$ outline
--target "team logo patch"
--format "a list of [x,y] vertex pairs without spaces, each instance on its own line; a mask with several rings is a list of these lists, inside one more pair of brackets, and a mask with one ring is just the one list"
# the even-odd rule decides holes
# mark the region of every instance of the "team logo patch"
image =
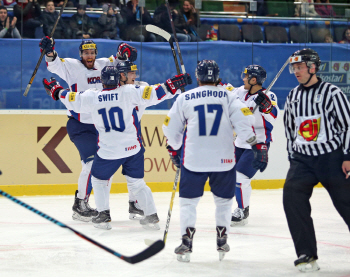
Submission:
[[109,60],[112,64],[114,61],[112,57],[109,57]]
[[306,120],[300,124],[298,132],[298,135],[302,136],[306,141],[317,141],[317,138],[319,134],[321,122],[321,118],[316,118],[318,119],[310,119]]
[[227,90],[232,91],[234,88],[235,87],[229,86],[226,87]]
[[75,101],[76,92],[71,92],[69,95],[69,102],[71,102]]
[[66,61],[62,58],[60,58],[61,62],[65,62]]
[[136,71],[137,69],[137,65],[132,65],[131,68],[132,71]]
[[144,89],[142,98],[144,99],[148,99],[149,100],[151,96],[152,87],[148,86],[147,85]]
[[277,102],[275,101],[271,101],[271,104],[274,106],[278,105],[277,104]]
[[243,108],[241,110],[244,115],[244,116],[251,115],[252,115],[252,114],[251,110],[247,107]]
[[170,121],[170,117],[168,116],[166,116],[166,117],[163,124],[166,126],[168,126],[168,125]]

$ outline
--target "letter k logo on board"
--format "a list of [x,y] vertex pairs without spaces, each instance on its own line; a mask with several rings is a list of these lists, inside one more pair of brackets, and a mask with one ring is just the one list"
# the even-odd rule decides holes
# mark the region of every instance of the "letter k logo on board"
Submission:
[[[67,134],[66,127],[61,127],[45,145],[42,150],[46,155],[49,160],[54,164],[61,173],[72,173],[72,172],[67,165],[63,160],[58,154],[55,149],[61,142]],[[52,127],[37,127],[37,142],[38,144],[45,135]],[[37,156],[37,174],[51,173],[40,159]]]

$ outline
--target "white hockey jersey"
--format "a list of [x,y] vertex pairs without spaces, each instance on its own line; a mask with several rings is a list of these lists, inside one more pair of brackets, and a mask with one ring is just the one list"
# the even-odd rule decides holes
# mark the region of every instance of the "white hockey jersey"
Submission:
[[[95,60],[94,69],[87,69],[81,61],[76,59],[68,58],[61,59],[58,55],[54,61],[50,61],[49,57],[45,56],[46,59],[47,69],[51,72],[58,75],[61,78],[66,81],[72,91],[76,92],[83,91],[94,88],[101,90],[103,89],[102,84],[100,78],[101,74],[101,70],[106,66],[116,66],[120,61],[113,56],[111,56],[108,58],[100,58]],[[73,111],[68,110],[67,114],[71,116],[83,123],[92,124],[93,122],[92,118],[90,114],[81,113],[77,113]]]
[[[72,92],[65,90],[60,93],[60,99],[68,109],[80,113],[90,113],[94,124],[99,134],[98,143],[99,148],[97,154],[104,159],[119,159],[131,156],[139,152],[141,148],[141,135],[139,127],[139,121],[135,106],[155,105],[165,100],[167,94],[173,95],[168,92],[163,85],[151,86],[143,86],[125,85],[114,89],[102,89],[104,90],[91,89],[84,92]],[[178,89],[177,93],[182,92]]]
[[200,86],[200,87],[190,90],[180,95],[169,112],[163,125],[163,131],[168,140],[168,144],[176,150],[182,146],[182,163],[186,169],[196,172],[203,172],[226,171],[232,169],[235,164],[235,156],[233,136],[233,130],[243,139],[247,140],[255,135],[252,128],[253,118],[251,111],[230,92],[223,88],[214,86]]
[[[277,103],[277,97],[273,92],[269,91],[267,94],[270,99],[272,103],[273,107],[272,111],[268,114],[262,113],[257,109],[254,114],[255,121],[253,127],[254,125],[254,130],[256,134],[258,142],[268,143],[273,141],[272,134],[273,125],[279,114],[279,109]],[[257,93],[252,95],[248,93],[248,91],[244,89],[244,85],[233,90],[233,92],[240,100],[243,103],[252,111],[257,104],[253,100],[257,97]],[[236,137],[235,144],[236,146],[241,148],[250,149],[251,147],[245,140],[238,136]]]

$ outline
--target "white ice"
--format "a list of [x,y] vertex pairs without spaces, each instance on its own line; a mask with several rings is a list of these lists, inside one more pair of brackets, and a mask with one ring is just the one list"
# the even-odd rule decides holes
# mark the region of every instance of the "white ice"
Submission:
[[[193,250],[190,263],[179,263],[173,250],[180,244],[178,195],[176,195],[170,227],[165,249],[152,258],[135,265],[129,264],[77,236],[72,232],[50,222],[4,197],[0,197],[0,276],[33,276],[38,277],[69,276],[153,276],[160,277],[177,276],[186,277],[207,276],[254,277],[266,276],[270,277],[279,276],[328,276],[343,277],[350,276],[350,238],[348,228],[333,206],[327,192],[321,188],[316,188],[311,199],[312,213],[317,236],[320,271],[312,273],[300,273],[293,265],[296,256],[282,206],[282,190],[252,190],[249,224],[245,226],[231,228],[229,239],[230,251],[220,263],[216,245],[216,239],[213,196],[209,191],[205,193],[197,208],[197,231],[194,237]],[[170,201],[171,192],[154,194],[161,226],[161,231],[148,231],[143,229],[137,221],[128,220],[128,194],[111,194],[111,213],[113,229],[109,231],[94,228],[91,223],[74,222],[71,217],[74,196],[36,197],[18,197],[23,201],[101,243],[124,255],[133,255],[145,249],[144,239],[162,240]],[[90,200],[94,207],[93,195]]]

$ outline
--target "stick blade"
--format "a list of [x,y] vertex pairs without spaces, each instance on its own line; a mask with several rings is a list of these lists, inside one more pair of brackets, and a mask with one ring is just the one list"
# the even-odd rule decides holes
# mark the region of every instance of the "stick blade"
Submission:
[[158,240],[152,244],[147,248],[143,251],[133,256],[129,257],[123,257],[124,260],[132,264],[138,263],[147,259],[153,256],[158,253],[163,249],[165,245],[163,241],[162,240]]
[[171,35],[167,32],[160,28],[154,25],[150,24],[146,25],[146,30],[149,32],[151,32],[156,34],[164,38],[165,39],[169,42],[169,41],[171,37]]

